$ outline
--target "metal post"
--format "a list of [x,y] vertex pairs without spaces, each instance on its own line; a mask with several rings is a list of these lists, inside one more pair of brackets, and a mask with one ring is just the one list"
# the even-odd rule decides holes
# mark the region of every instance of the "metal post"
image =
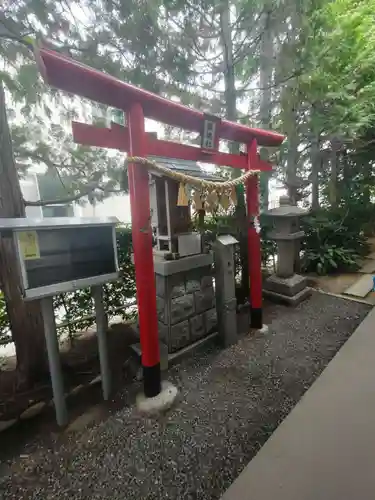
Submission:
[[[263,325],[262,310],[262,285],[261,262],[261,253],[260,236],[257,232],[254,223],[254,217],[259,214],[259,185],[258,175],[254,175],[249,178],[246,184],[247,216],[248,220],[248,254],[249,268],[250,290],[251,320],[251,328],[261,329]],[[257,169],[258,158],[257,153],[257,143],[255,139],[248,145],[248,168]]]
[[[132,230],[138,308],[141,347],[142,351],[142,362],[144,378],[144,393],[147,399],[156,396],[161,392],[161,379],[160,358],[158,336],[158,326],[156,302],[156,294],[152,246],[152,237],[148,171],[144,166],[131,163],[128,168],[130,201],[131,201]],[[138,103],[134,103],[128,112],[127,120],[129,128],[130,142],[130,155],[143,157],[147,155],[147,140],[144,128],[144,116],[142,106]]]
[[58,343],[52,297],[46,297],[41,300],[41,305],[44,327],[49,366],[54,402],[56,417],[57,422],[59,426],[64,426],[68,421],[67,409],[65,400],[63,379],[60,360],[59,345]]
[[111,371],[109,365],[109,358],[107,338],[107,322],[103,300],[103,291],[102,286],[94,286],[92,289],[92,295],[94,299],[96,320],[97,329],[98,347],[100,364],[102,387],[103,397],[106,401],[109,399],[111,390]]

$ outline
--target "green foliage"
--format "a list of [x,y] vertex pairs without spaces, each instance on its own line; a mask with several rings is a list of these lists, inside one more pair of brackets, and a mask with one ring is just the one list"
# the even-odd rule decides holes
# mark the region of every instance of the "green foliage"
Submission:
[[312,51],[316,66],[309,83],[324,94],[324,99],[330,108],[329,118],[331,125],[331,132],[336,134],[340,132],[344,135],[352,137],[371,127],[375,120],[375,108],[374,104],[375,90],[374,80],[375,72],[375,29],[373,21],[373,14],[375,5],[374,1],[362,0],[354,2],[350,0],[341,0],[327,3],[316,15],[316,22],[320,24],[317,33],[317,38],[314,42]]
[[234,223],[234,217],[233,208],[226,211],[220,209],[216,212],[212,214],[205,215],[203,228],[198,227],[198,218],[196,215],[193,219],[193,227],[198,231],[202,231],[205,235],[206,241],[211,242],[215,240],[218,235],[223,234],[231,234],[234,236],[238,236],[239,232]]
[[303,260],[303,267],[306,272],[316,272],[319,274],[327,274],[333,272],[353,271],[358,268],[358,260],[367,254],[368,250],[368,246],[360,224],[352,216],[349,212],[344,213],[342,210],[333,211],[329,210],[321,210],[321,211],[306,218],[303,222],[303,228],[305,232],[305,236],[302,242]]
[[[211,245],[218,235],[223,234],[230,234],[239,240],[240,236],[240,231],[236,224],[236,219],[234,214],[231,210],[227,213],[221,215],[215,214],[205,217],[203,230],[201,229],[205,243],[211,248]],[[262,264],[264,267],[275,266],[275,257],[277,253],[277,248],[276,243],[267,238],[267,232],[271,229],[266,219],[261,216],[260,218],[261,230],[260,234],[261,240],[261,250]],[[236,274],[238,274],[241,266],[239,249],[238,246],[235,250],[235,260]],[[194,227],[198,230],[197,226]]]
[[[361,234],[364,236],[373,236],[375,232],[375,204],[367,204],[361,203],[361,197],[359,193],[357,201],[352,200],[347,204],[345,204],[337,210],[340,214],[344,214],[345,220],[345,225],[350,228],[351,231],[356,232],[360,227]],[[359,249],[361,256],[366,251],[367,247],[366,246]]]
[[308,248],[305,253],[305,258],[304,267],[306,271],[316,272],[321,275],[326,275],[334,272],[343,271],[353,271],[357,269],[358,265],[357,263],[359,256],[353,249],[347,248],[340,248],[333,244],[325,243],[316,250]]

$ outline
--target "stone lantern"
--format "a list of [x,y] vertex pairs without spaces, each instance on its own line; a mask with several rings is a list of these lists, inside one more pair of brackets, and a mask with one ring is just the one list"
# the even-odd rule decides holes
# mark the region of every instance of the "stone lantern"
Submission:
[[280,206],[265,213],[273,220],[273,229],[268,235],[269,238],[277,243],[278,252],[277,259],[277,272],[265,281],[263,289],[264,295],[281,302],[285,302],[291,305],[296,305],[310,295],[311,291],[307,284],[306,278],[295,273],[296,250],[304,234],[299,228],[299,220],[301,216],[307,215],[307,211],[291,204],[287,195],[280,197]]

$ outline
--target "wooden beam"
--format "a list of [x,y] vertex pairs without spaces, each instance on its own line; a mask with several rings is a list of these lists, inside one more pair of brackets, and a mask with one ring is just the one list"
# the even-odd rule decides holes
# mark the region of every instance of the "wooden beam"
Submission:
[[72,126],[73,138],[74,142],[83,145],[105,148],[114,149],[124,152],[129,152],[130,147],[129,132],[127,128],[115,124],[111,124],[111,128],[99,127],[78,122],[73,121]]
[[[145,117],[173,126],[201,133],[204,120],[204,113],[167,99],[129,84],[81,63],[59,53],[42,47],[36,50],[36,61],[45,80],[51,85],[63,90],[124,111],[128,110],[134,102],[139,102],[142,106]],[[246,144],[255,138],[259,146],[277,147],[284,141],[284,136],[275,132],[252,128],[239,123],[230,122],[226,120],[221,120],[219,128],[219,138],[226,139]]]
[[[248,164],[247,155],[240,155],[221,152],[215,152],[211,154],[204,153],[201,148],[183,144],[157,139],[154,133],[146,133],[147,156],[158,156],[167,158],[188,160],[198,162],[214,164],[219,166],[246,169]],[[83,145],[114,149],[124,152],[129,152],[130,146],[129,132],[127,128],[112,122],[110,128],[102,127],[98,127],[77,122],[72,122],[73,138],[75,142]],[[259,159],[256,167],[251,166],[249,167],[265,171],[272,171],[272,165],[264,161]]]

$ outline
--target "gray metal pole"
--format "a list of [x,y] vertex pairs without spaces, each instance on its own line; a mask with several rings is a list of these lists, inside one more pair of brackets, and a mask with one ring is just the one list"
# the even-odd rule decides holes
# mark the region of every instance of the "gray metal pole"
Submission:
[[52,297],[46,297],[41,300],[42,311],[49,366],[55,407],[56,419],[59,426],[64,426],[68,421],[67,409],[65,400],[63,379],[60,360],[59,345],[58,343]]
[[92,294],[94,299],[95,307],[97,331],[98,345],[100,364],[103,396],[104,400],[109,400],[111,389],[111,373],[109,365],[109,359],[107,337],[107,321],[104,307],[102,286],[94,286],[92,289]]

